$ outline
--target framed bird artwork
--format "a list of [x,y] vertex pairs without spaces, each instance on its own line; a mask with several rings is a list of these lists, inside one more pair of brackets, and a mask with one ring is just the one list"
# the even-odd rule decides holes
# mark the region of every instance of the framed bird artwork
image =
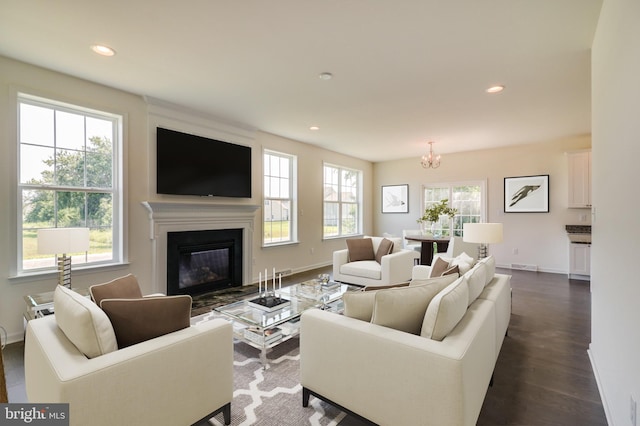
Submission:
[[409,213],[408,184],[404,184],[402,185],[394,185],[382,186],[382,192],[381,196],[382,204],[382,213]]
[[534,175],[536,176],[504,177],[504,209],[505,213],[549,213],[549,175]]

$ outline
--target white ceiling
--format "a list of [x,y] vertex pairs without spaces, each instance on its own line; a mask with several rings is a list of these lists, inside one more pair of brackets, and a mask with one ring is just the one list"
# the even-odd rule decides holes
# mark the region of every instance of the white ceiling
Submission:
[[[422,156],[430,139],[437,154],[544,141],[590,133],[590,49],[602,0],[225,0],[113,0],[102,2],[83,0],[0,0],[0,54],[141,95],[182,105],[251,127],[372,161]],[[109,45],[118,52],[113,58],[99,57],[88,48],[97,42]],[[507,86],[502,94],[488,95],[484,90],[495,83]],[[321,72],[331,72],[335,78],[325,82],[318,77]],[[308,130],[313,124],[321,128],[317,131]]]

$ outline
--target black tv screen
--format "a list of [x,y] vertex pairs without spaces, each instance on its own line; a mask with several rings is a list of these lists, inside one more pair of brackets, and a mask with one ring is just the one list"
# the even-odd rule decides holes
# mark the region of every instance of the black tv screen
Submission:
[[157,194],[234,197],[251,198],[251,147],[244,146],[161,128],[157,128]]

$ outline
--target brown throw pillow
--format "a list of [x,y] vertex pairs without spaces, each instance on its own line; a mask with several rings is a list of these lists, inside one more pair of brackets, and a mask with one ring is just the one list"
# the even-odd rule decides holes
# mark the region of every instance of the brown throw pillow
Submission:
[[89,288],[91,296],[94,302],[99,306],[103,299],[137,299],[143,297],[137,280],[135,276],[131,274],[126,275],[126,276],[118,278],[106,283],[94,285]]
[[444,276],[454,274],[459,274],[459,269],[458,265],[455,265],[448,268],[448,269],[443,272],[441,276]]
[[192,299],[189,295],[165,296],[134,299],[102,299],[101,307],[108,317],[114,329],[119,349],[176,331],[190,326],[190,318]]
[[381,260],[383,256],[387,255],[393,251],[393,249],[394,243],[391,241],[385,238],[383,238],[380,243],[376,252],[375,256],[375,260],[379,263],[381,263]]
[[372,241],[371,238],[352,238],[346,240],[348,250],[348,254],[349,262],[352,262],[366,260],[375,260]]
[[436,257],[431,266],[431,270],[430,273],[429,278],[439,277],[443,275],[444,272],[448,269],[449,269],[449,262],[445,261],[442,257]]

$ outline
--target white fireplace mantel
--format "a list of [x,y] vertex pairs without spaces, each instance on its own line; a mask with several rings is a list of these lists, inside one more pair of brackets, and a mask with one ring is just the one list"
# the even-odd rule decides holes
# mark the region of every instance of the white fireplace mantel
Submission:
[[250,283],[252,276],[252,258],[253,232],[256,212],[260,206],[253,204],[216,204],[160,202],[145,201],[141,203],[149,211],[150,237],[153,243],[152,256],[152,274],[153,292],[167,292],[167,233],[172,232],[229,229],[243,229],[243,285]]

